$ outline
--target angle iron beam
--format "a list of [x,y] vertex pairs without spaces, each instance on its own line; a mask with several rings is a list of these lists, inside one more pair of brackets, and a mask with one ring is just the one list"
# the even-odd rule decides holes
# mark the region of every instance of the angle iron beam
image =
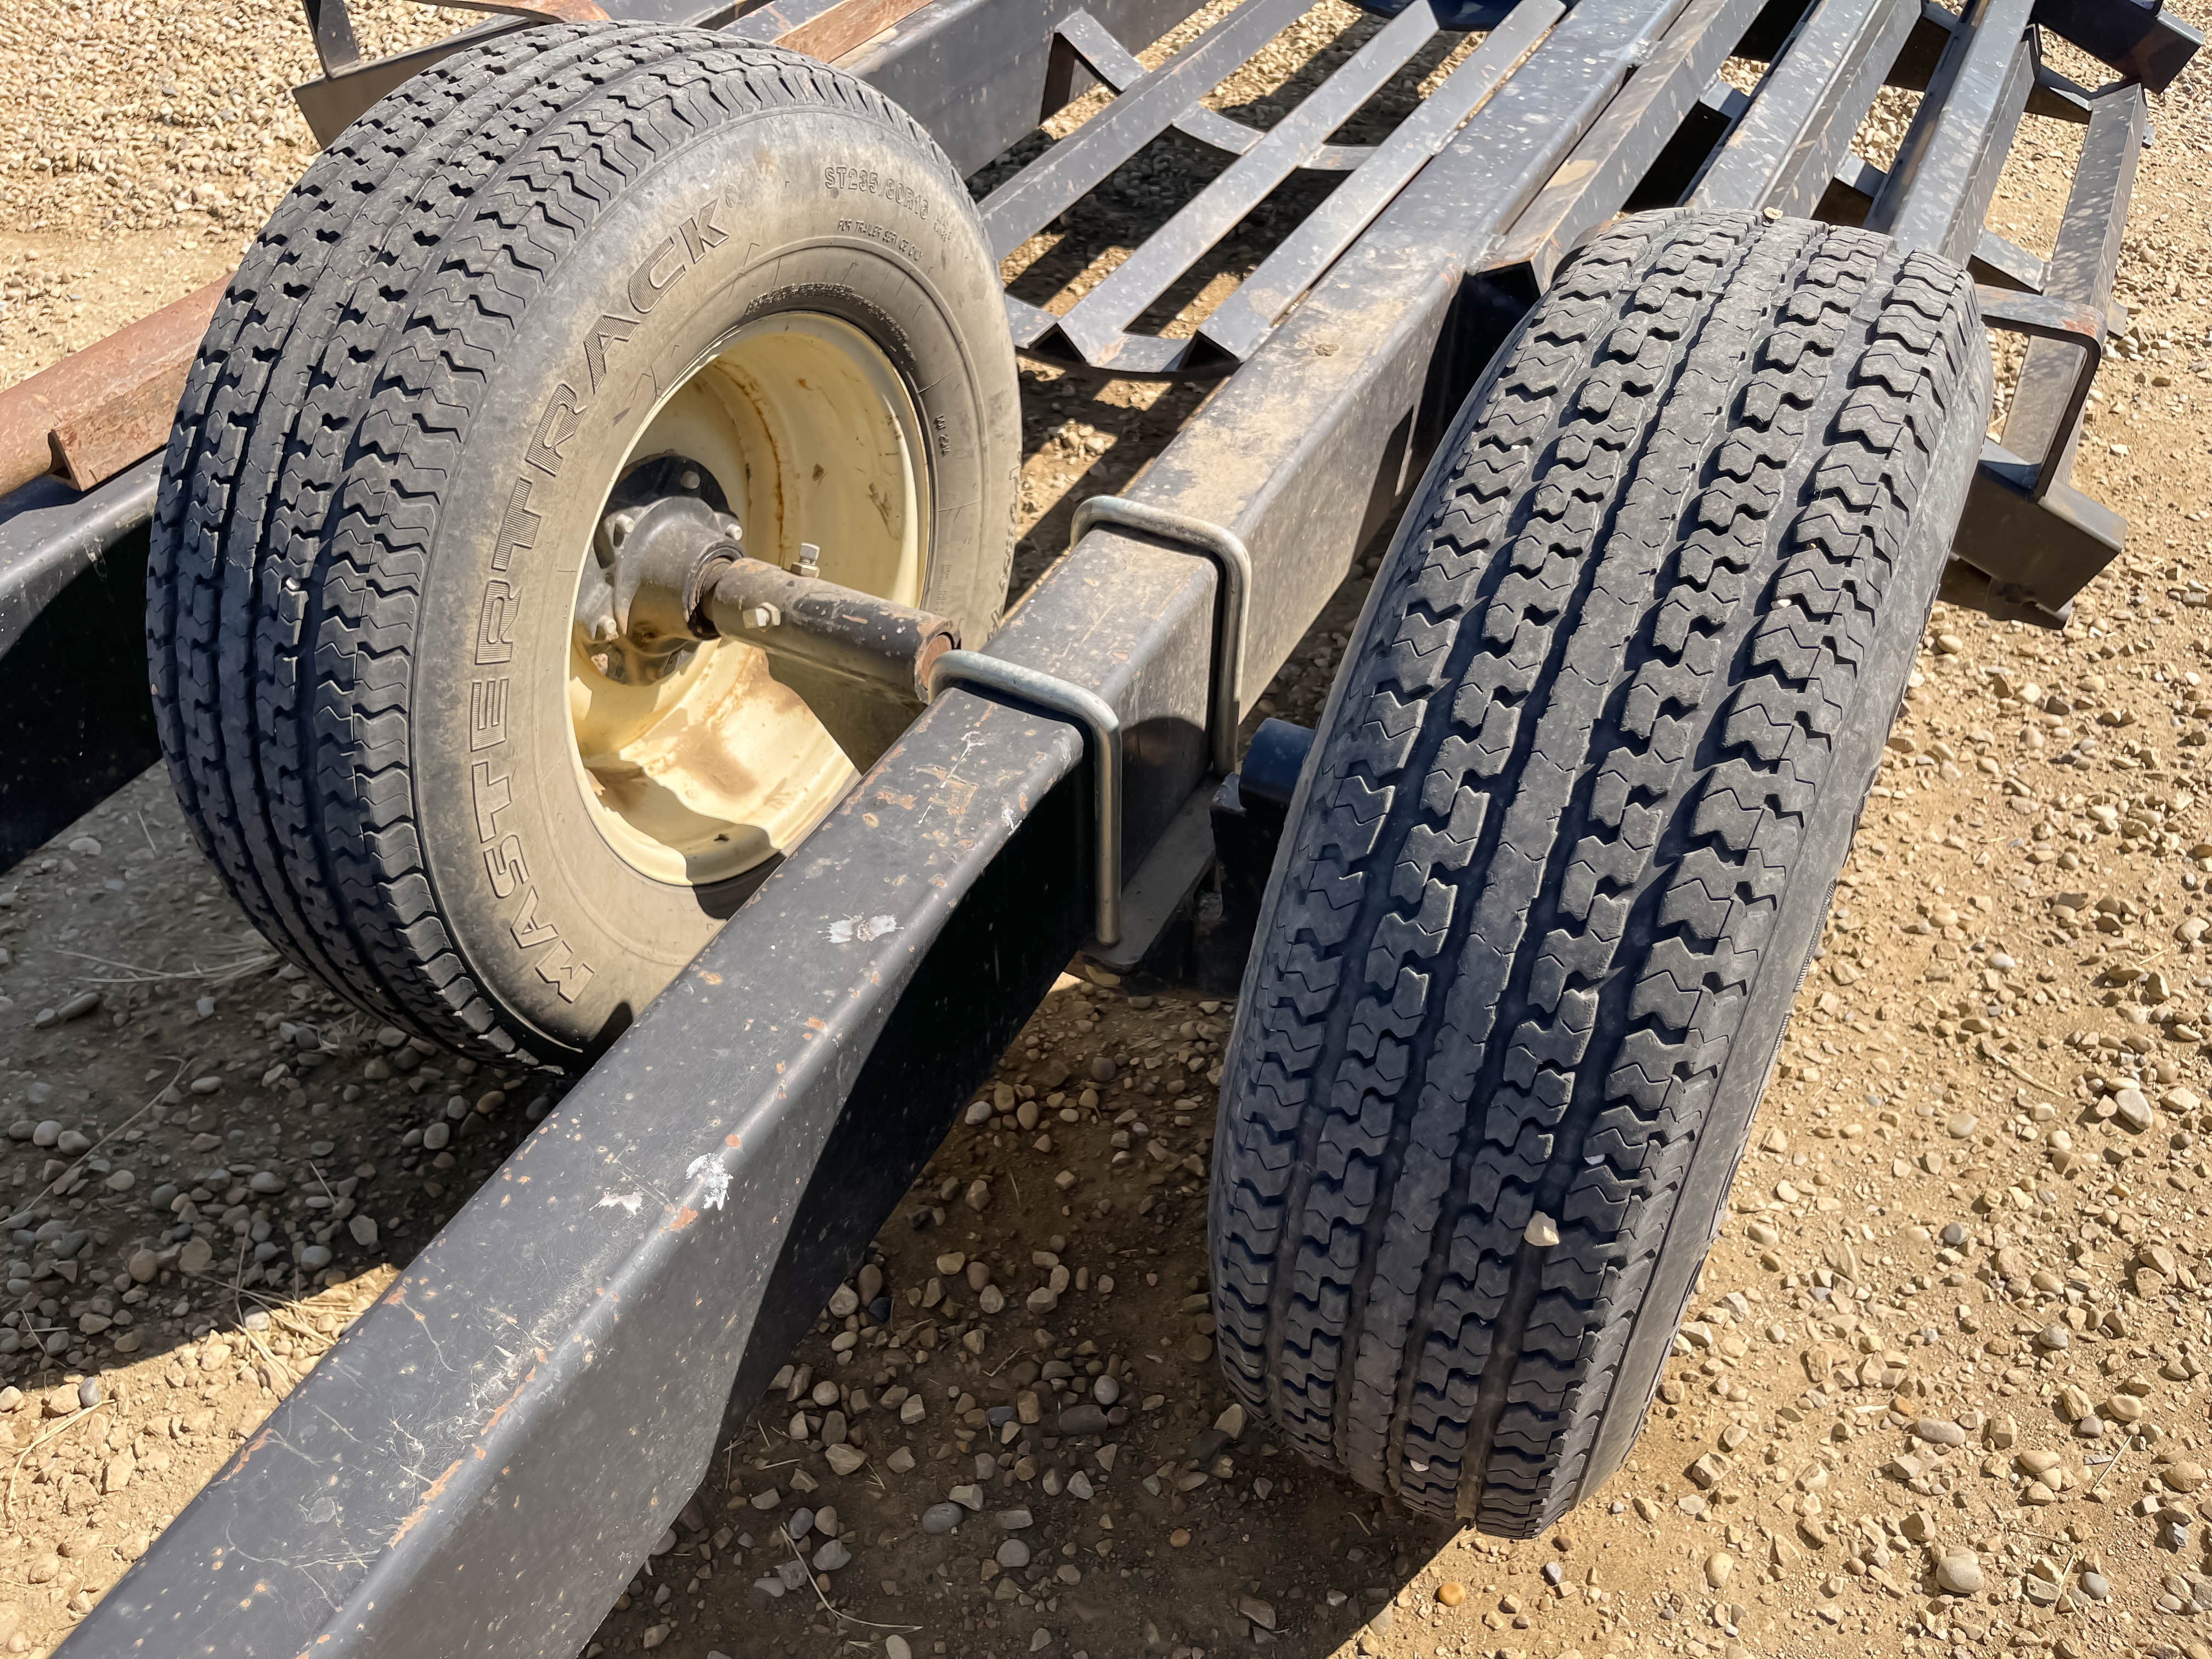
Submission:
[[[2108,311],[2136,167],[2148,126],[2148,102],[2141,86],[2124,82],[2096,95],[2091,120],[2039,291],[2051,297],[2072,301]],[[2027,348],[2002,431],[2002,442],[2013,453],[2041,463],[2045,483],[2063,483],[2069,477],[2080,434],[2080,421],[2066,419],[2083,348],[2048,340],[2034,340]]]
[[1485,258],[1485,270],[1496,274],[1525,269],[1528,281],[1533,292],[1548,286],[1560,262],[1592,231],[1615,214],[1707,88],[1758,10],[1758,0],[1692,0],[1577,144],[1565,162]]
[[1934,252],[1963,265],[1974,247],[2034,77],[2037,46],[2028,27],[2032,0],[1968,0],[1968,7],[1945,51],[1865,221],[1867,228],[1888,234],[1905,249]]
[[2039,294],[2045,291],[2047,268],[2045,260],[2002,237],[1984,228],[1967,264],[1977,281],[2031,294]]
[[[1375,33],[1278,121],[1255,146],[1209,181],[1059,319],[1059,335],[1091,367],[1113,369],[1127,356],[1133,365],[1154,373],[1177,364],[1191,342],[1127,335],[1129,325],[1287,178],[1438,32],[1427,5],[1410,7]],[[1160,364],[1142,361],[1148,349],[1173,360]]]
[[0,497],[44,474],[52,473],[83,492],[164,447],[199,343],[229,283],[228,273],[188,295],[0,392]]
[[413,77],[458,53],[532,26],[514,18],[500,18],[467,28],[445,39],[351,66],[293,88],[293,98],[319,147],[327,147],[370,106]]
[[[724,30],[738,40],[781,46],[832,64],[921,10],[928,0],[773,0],[772,3],[746,11]],[[647,0],[647,3],[670,3],[672,0]]]
[[1724,123],[1731,131],[1750,108],[1752,96],[1724,80],[1715,80],[1699,97],[1699,105]]
[[1303,14],[1306,0],[1246,0],[1235,9],[985,198],[980,206],[993,256],[1002,258],[1073,205],[1174,124],[1175,119]]
[[2039,64],[2025,112],[2086,126],[2091,116],[2093,92],[2046,64]]
[[1751,106],[1699,182],[1692,198],[1693,205],[1756,210],[1770,209],[1787,216],[1808,216],[1818,205],[1918,15],[1917,0],[1823,0],[1753,92]]
[[[1149,73],[1141,61],[1086,11],[1076,11],[1054,26],[1057,35],[1073,54],[1103,84],[1118,94]],[[1174,130],[1227,155],[1243,155],[1265,137],[1265,131],[1233,119],[1200,103],[1188,109],[1170,124]],[[1302,171],[1344,172],[1356,168],[1371,152],[1371,146],[1322,143],[1298,164]]]
[[[1150,73],[1140,59],[1087,11],[1079,10],[1060,20],[1054,27],[1059,42],[1102,84],[1118,95]],[[1170,124],[1175,130],[1223,154],[1243,155],[1261,138],[1262,132],[1200,104],[1186,110]],[[1055,108],[1072,100],[1054,97],[1047,100]]]
[[361,55],[357,39],[345,0],[301,0],[312,44],[325,77],[337,75],[359,64]]

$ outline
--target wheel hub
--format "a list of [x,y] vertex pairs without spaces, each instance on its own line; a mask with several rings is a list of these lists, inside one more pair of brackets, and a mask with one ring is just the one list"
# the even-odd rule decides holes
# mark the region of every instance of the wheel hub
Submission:
[[702,573],[717,552],[732,559],[743,556],[738,519],[696,495],[678,494],[613,508],[603,517],[593,541],[593,556],[580,582],[574,620],[594,668],[617,684],[653,684],[680,672],[694,657],[701,639],[693,623],[702,601]]
[[848,788],[856,774],[851,752],[793,688],[777,678],[758,640],[696,629],[697,593],[687,592],[676,560],[696,558],[705,534],[780,570],[811,575],[811,543],[825,548],[818,574],[825,581],[902,606],[915,606],[924,589],[931,520],[928,441],[906,385],[872,339],[847,322],[811,313],[786,312],[737,329],[662,399],[636,438],[581,558],[569,633],[567,690],[579,793],[607,845],[639,872],[667,883],[702,887],[732,878],[794,844]]

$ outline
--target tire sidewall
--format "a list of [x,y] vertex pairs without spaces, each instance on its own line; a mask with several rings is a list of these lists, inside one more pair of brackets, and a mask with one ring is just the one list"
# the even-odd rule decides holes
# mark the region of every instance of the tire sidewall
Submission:
[[616,474],[657,404],[737,328],[781,312],[839,317],[867,335],[906,382],[931,451],[930,560],[921,602],[979,641],[997,621],[1011,550],[1019,429],[1012,354],[994,272],[964,197],[939,156],[860,112],[783,106],[728,120],[639,176],[574,237],[518,319],[511,345],[482,373],[462,464],[441,495],[415,642],[410,728],[413,790],[434,904],[471,975],[526,1044],[550,1059],[592,1050],[617,1034],[707,941],[757,874],[705,890],[648,878],[612,850],[586,803],[566,704],[568,643],[579,570]]

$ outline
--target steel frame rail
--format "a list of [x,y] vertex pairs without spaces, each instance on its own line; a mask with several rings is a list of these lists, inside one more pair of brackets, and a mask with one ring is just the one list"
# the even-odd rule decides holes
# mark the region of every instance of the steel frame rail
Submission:
[[[1196,105],[1217,65],[1136,75],[1109,41],[1152,40],[1182,17],[1186,0],[1091,0],[1065,14],[1038,0],[783,0],[729,25],[740,38],[848,42],[843,61],[922,119],[964,169],[989,161],[1093,74],[1118,89],[1102,140],[1047,153],[1060,172],[998,193],[997,241],[1076,204],[1076,183],[1137,131],[1177,130],[1276,167],[1347,171],[1345,186],[1285,245],[1299,251],[1210,328],[1212,349],[1243,364],[1016,610],[982,658],[957,665],[925,714],[471,1201],[75,1631],[67,1655],[573,1655],[703,1474],[726,1410],[750,1404],[905,1189],[965,1097],[1085,934],[1145,931],[1111,884],[1171,891],[1224,757],[1223,723],[1264,686],[1375,532],[1389,523],[1493,349],[1583,235],[1632,202],[1691,200],[1759,210],[1832,201],[1852,132],[1882,81],[1918,78],[1930,91],[1893,174],[1867,191],[1865,211],[1904,238],[1963,260],[1982,248],[1979,213],[2021,110],[2074,97],[2036,67],[2033,25],[2094,40],[2150,85],[2186,60],[2187,32],[2127,0],[1974,0],[1963,22],[1909,0],[1522,0],[1472,80],[1405,144],[1334,153],[1318,119],[1281,144],[1226,131]],[[2142,102],[2132,83],[2083,99],[2092,143],[2056,255],[2018,319],[2053,336],[2032,349],[2033,394],[2012,418],[2037,459],[2018,493],[2031,514],[2067,511],[2070,331],[2105,312]],[[0,619],[10,568],[81,571],[143,532],[151,463],[75,503],[0,504]],[[1177,246],[1068,340],[1116,340]],[[369,64],[315,84],[323,119],[393,70]],[[1732,50],[1775,65],[1748,99],[1715,83]],[[616,15],[710,21],[690,0],[610,1]],[[1360,72],[1369,78],[1434,20],[1415,20]],[[1228,220],[1243,183],[1200,215],[1209,231]]]

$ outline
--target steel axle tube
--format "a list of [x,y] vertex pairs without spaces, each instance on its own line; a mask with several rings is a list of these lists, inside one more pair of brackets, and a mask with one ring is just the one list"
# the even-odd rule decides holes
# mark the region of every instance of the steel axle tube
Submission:
[[702,632],[751,643],[774,658],[787,658],[886,691],[918,708],[927,702],[932,665],[960,643],[957,629],[951,620],[814,577],[801,575],[750,556],[720,561],[702,573],[703,594],[693,623]]

